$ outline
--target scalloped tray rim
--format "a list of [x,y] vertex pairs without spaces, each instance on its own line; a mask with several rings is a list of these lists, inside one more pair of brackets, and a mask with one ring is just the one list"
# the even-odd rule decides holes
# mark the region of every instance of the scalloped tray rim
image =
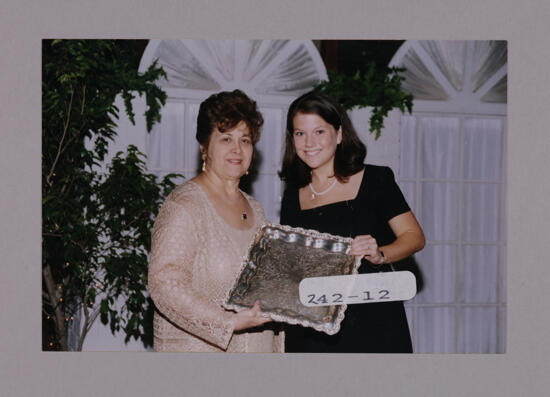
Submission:
[[[263,234],[266,228],[280,229],[286,232],[298,232],[312,237],[329,239],[344,243],[351,243],[354,239],[320,232],[312,229],[306,229],[298,227],[291,227],[287,225],[282,225],[274,223],[265,223],[257,231],[247,249],[247,255],[242,257],[241,264],[231,287],[225,295],[223,306],[224,308],[238,312],[250,308],[242,305],[228,303],[232,294],[238,284],[241,274],[248,264],[248,256],[258,237]],[[294,325],[300,325],[313,328],[318,331],[331,335],[336,334],[340,329],[340,324],[345,317],[345,312],[347,308],[347,304],[335,305],[340,307],[335,310],[339,310],[332,326],[326,325],[320,325],[307,320],[302,320],[279,314],[269,311],[262,311],[262,313],[268,315],[272,320],[287,323]],[[350,274],[357,274],[361,259],[356,257]]]

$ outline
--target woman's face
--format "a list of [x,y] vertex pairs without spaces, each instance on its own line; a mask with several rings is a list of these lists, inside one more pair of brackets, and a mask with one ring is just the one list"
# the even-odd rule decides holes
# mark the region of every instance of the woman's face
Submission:
[[[249,129],[245,122],[241,121],[234,128],[221,133],[217,128],[212,132],[206,152],[206,165],[209,170],[226,179],[239,179],[245,174],[249,167],[251,162],[253,151],[253,145]],[[205,153],[205,148],[201,145],[201,151]]]
[[313,113],[297,113],[293,120],[293,140],[296,152],[299,158],[307,164],[312,169],[317,169],[327,167],[333,168],[334,156],[337,146],[342,141],[342,134],[341,127],[337,130],[318,115]]

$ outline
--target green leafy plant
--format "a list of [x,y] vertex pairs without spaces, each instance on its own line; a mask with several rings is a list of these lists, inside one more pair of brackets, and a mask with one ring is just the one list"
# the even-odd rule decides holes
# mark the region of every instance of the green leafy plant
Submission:
[[401,83],[404,78],[401,74],[405,69],[393,67],[381,72],[377,70],[374,62],[369,64],[365,72],[357,71],[353,76],[329,70],[328,74],[329,80],[320,82],[314,89],[324,93],[338,100],[347,111],[356,108],[372,107],[369,131],[375,134],[375,140],[380,137],[384,119],[392,108],[398,108],[403,112],[412,112],[413,96],[401,90]]
[[[111,141],[115,138],[119,110],[114,103],[117,95],[121,95],[128,118],[134,123],[132,100],[136,95],[145,95],[146,105],[145,118],[148,132],[160,118],[160,110],[166,100],[166,94],[154,83],[166,73],[154,63],[142,75],[137,71],[136,41],[124,40],[43,40],[42,47],[42,213],[43,348],[47,350],[81,350],[87,333],[98,316],[114,333],[122,329],[128,341],[131,337],[142,340],[145,345],[152,344],[151,316],[152,304],[146,296],[147,254],[150,248],[150,231],[160,204],[174,186],[172,174],[158,181],[154,175],[147,173],[143,154],[134,146],[116,154],[106,171],[101,169]],[[67,340],[68,328],[77,325],[77,342]]]

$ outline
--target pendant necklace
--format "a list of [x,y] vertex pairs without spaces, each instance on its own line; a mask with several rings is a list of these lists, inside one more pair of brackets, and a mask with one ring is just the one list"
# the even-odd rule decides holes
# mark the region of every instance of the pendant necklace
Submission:
[[337,181],[336,177],[333,182],[329,187],[324,190],[320,192],[317,192],[313,187],[312,183],[310,181],[309,186],[312,193],[311,198],[313,200],[317,197],[315,196],[320,196],[325,194],[329,192],[335,185]]
[[241,215],[240,217],[242,222],[246,222],[248,216],[246,208],[246,198],[241,194],[241,195],[244,200],[245,201],[243,211],[242,209]]

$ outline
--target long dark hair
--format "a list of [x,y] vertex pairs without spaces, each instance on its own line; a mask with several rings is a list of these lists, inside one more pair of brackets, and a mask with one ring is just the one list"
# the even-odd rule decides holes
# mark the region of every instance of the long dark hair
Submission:
[[290,106],[287,115],[287,122],[284,154],[282,162],[282,168],[279,174],[280,178],[287,183],[302,187],[311,182],[311,168],[297,156],[293,139],[294,128],[293,123],[296,113],[315,114],[321,117],[337,131],[341,126],[342,134],[342,141],[337,147],[334,160],[334,174],[338,181],[345,183],[349,177],[362,169],[366,153],[366,147],[359,138],[346,112],[340,104],[332,98],[324,94],[315,91],[311,91],[295,99]]

